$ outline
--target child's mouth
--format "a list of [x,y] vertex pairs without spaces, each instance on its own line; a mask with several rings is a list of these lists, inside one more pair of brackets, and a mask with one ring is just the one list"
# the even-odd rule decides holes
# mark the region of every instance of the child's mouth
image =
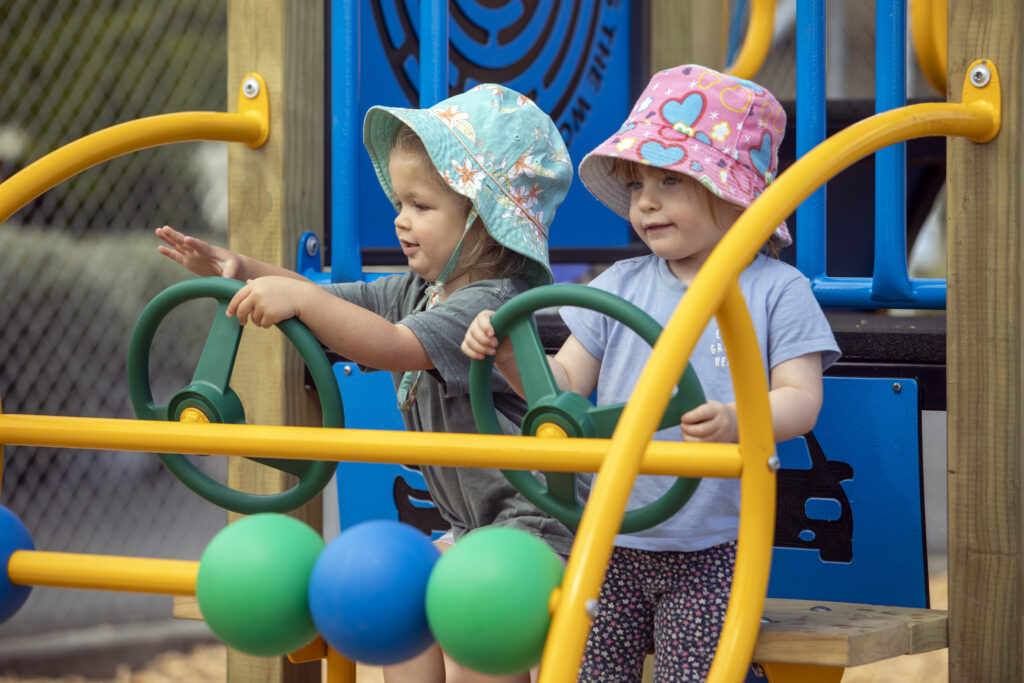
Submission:
[[658,232],[667,229],[671,227],[671,223],[660,223],[658,224],[652,224],[644,226],[644,231],[649,234]]
[[413,254],[419,249],[419,245],[403,240],[399,240],[400,244],[402,250],[404,255],[409,256]]

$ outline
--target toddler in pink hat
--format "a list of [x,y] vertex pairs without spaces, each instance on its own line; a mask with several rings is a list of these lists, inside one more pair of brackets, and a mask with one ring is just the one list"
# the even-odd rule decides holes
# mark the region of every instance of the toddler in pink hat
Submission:
[[[786,115],[781,105],[769,91],[755,83],[696,65],[684,65],[655,74],[618,132],[586,156],[580,164],[580,177],[591,193],[621,216],[628,219],[629,197],[624,187],[611,172],[613,161],[618,159],[661,168],[688,176],[698,181],[717,197],[741,207],[748,207],[776,177],[778,165],[778,149],[785,132]],[[793,242],[784,221],[775,231],[773,243],[780,248]]]
[[[642,308],[664,327],[702,265],[738,216],[775,178],[786,115],[776,99],[760,85],[692,64],[661,71],[652,78],[619,131],[584,158],[578,171],[586,187],[617,214],[625,218],[652,253],[614,263],[590,283]],[[704,681],[714,657],[730,593],[738,534],[740,491],[738,479],[703,479],[680,512],[652,528],[617,536],[600,594],[579,675],[579,681],[640,681],[648,648],[654,645],[654,681]],[[739,276],[739,285],[748,308],[764,362],[776,441],[804,435],[814,427],[822,401],[822,371],[839,357],[838,345],[806,279],[798,270],[767,254],[792,242],[783,223]],[[624,324],[591,310],[564,306],[559,312],[572,334],[549,362],[558,388],[589,396],[595,389],[598,406],[628,402],[652,350]],[[701,384],[707,401],[682,414],[679,427],[656,431],[655,439],[737,443],[737,416],[729,365],[716,319],[709,321],[689,360]],[[463,341],[462,350],[472,358],[495,355],[495,365],[518,393],[523,390],[509,341],[495,339],[488,310],[477,315]],[[676,479],[642,474],[635,481],[627,510],[657,501]],[[580,477],[583,491],[592,483],[586,475]]]

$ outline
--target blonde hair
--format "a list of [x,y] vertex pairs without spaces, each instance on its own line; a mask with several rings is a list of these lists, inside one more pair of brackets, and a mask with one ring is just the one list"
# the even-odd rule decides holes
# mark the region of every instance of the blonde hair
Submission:
[[[482,218],[478,217],[471,228],[480,230],[480,234],[472,250],[462,256],[471,273],[479,273],[483,276],[477,279],[501,279],[523,277],[532,267],[531,259],[501,244],[490,234]],[[398,152],[415,155],[424,165],[424,170],[429,169],[434,172],[428,174],[438,187],[459,197],[464,204],[467,217],[470,210],[474,208],[472,200],[451,188],[437,170],[422,140],[410,127],[403,123],[398,126],[389,146],[389,155]]]
[[[723,232],[727,231],[743,212],[746,207],[730,202],[714,194],[704,184],[688,175],[673,170],[652,166],[648,168],[657,168],[687,184],[691,189],[699,191],[697,195],[707,211],[711,214],[713,219]],[[614,157],[611,161],[611,173],[618,178],[628,182],[633,182],[641,180],[640,164],[634,161]],[[773,258],[778,258],[782,247],[786,245],[773,234],[760,249]]]

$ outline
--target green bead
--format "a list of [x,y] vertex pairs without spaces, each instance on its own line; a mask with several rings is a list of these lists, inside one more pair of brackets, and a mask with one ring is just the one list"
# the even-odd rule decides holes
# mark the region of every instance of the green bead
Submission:
[[308,586],[311,572],[325,545],[319,534],[297,519],[280,514],[264,513],[250,516],[228,525],[212,539],[200,559],[196,588],[196,598],[203,616],[213,633],[231,648],[257,656],[277,656],[289,653],[309,643],[318,634],[308,607]]
[[540,661],[550,621],[548,605],[551,591],[560,584],[564,571],[563,561],[546,543],[524,531],[505,527],[485,527],[469,533],[440,558],[431,574],[426,590],[426,607],[428,622],[438,643],[447,654],[468,668],[491,675],[508,675],[528,670]]

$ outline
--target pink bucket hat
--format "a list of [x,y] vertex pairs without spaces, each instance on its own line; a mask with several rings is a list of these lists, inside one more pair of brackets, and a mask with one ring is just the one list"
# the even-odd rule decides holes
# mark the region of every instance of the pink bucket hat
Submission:
[[[785,131],[786,115],[781,105],[769,91],[755,83],[696,65],[682,65],[655,74],[618,132],[584,157],[579,168],[580,178],[591,193],[619,215],[628,219],[630,200],[627,188],[611,174],[613,157],[687,174],[700,182],[719,198],[747,208],[775,178],[778,165],[778,149]],[[786,245],[793,243],[784,221],[773,234]]]

